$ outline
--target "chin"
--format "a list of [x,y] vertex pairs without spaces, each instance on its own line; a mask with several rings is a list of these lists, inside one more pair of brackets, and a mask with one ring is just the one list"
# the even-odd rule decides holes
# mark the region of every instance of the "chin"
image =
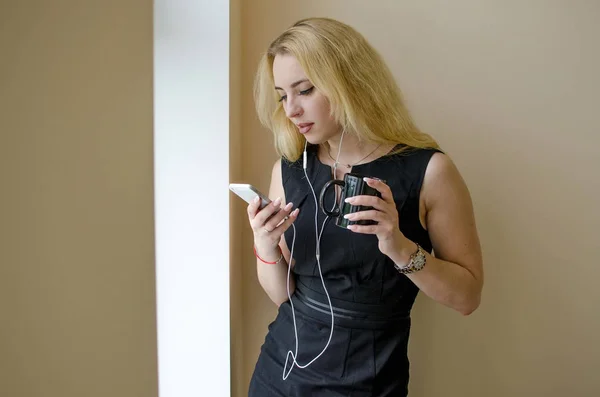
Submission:
[[304,135],[304,137],[308,142],[309,144],[314,145],[319,145],[324,143],[328,140],[324,137],[320,136],[311,136],[309,133],[308,135]]

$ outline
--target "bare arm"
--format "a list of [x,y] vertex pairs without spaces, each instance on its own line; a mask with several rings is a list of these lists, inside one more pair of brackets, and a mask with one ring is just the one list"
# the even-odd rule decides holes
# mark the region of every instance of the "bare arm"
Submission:
[[[435,257],[427,254],[427,264],[421,271],[407,275],[424,293],[436,301],[454,309],[465,315],[472,313],[479,306],[484,279],[481,249],[477,231],[471,198],[467,187],[458,170],[448,156],[437,152],[431,159],[426,172],[421,193],[421,205],[425,208],[427,229],[433,246]],[[393,260],[400,265],[406,264],[411,253],[416,250],[416,245],[406,239]]]
[[[454,309],[465,315],[472,313],[479,305],[483,283],[483,273],[482,256],[469,192],[459,172],[449,157],[441,153],[437,153],[432,156],[426,171],[420,197],[420,206],[425,218],[425,225],[430,236],[435,256],[427,254],[426,266],[420,271],[407,275],[424,293],[436,301]],[[382,198],[371,196],[359,196],[348,199],[354,205],[373,206],[374,210],[355,213],[347,216],[350,220],[369,219],[377,220],[378,224],[371,226],[348,226],[355,232],[378,235],[379,249],[400,266],[407,266],[412,253],[416,251],[416,244],[403,235],[398,226],[402,221],[399,217],[390,187],[381,181],[368,179],[367,183],[382,193]]]
[[[297,217],[298,212],[291,212],[292,202],[285,206],[285,196],[282,183],[281,168],[281,162],[279,159],[273,167],[269,192],[269,197],[273,202],[257,214],[258,204],[251,204],[248,208],[249,216],[253,227],[255,244],[258,255],[268,262],[274,262],[283,255],[283,259],[275,264],[267,264],[257,259],[257,272],[259,283],[272,301],[278,306],[288,300],[287,284],[288,280],[288,264],[291,256],[283,234]],[[295,282],[292,274],[290,274],[290,295],[295,291]],[[269,220],[266,219],[280,207],[283,209]],[[277,225],[289,214],[289,219],[277,227]],[[275,202],[279,198],[282,204]]]

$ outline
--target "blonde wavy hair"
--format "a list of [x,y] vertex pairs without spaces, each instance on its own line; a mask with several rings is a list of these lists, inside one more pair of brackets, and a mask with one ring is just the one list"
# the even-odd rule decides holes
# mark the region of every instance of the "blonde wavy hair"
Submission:
[[254,97],[257,114],[261,124],[273,132],[277,154],[293,162],[300,158],[306,141],[297,130],[296,126],[287,118],[274,84],[273,63],[276,55],[292,55],[298,60],[309,80],[329,100],[332,116],[345,132],[355,134],[361,141],[383,144],[400,144],[395,153],[414,148],[439,148],[437,142],[430,136],[417,128],[403,102],[401,92],[384,60],[359,32],[344,23],[328,18],[309,18],[298,21],[273,41],[260,61],[254,84]]

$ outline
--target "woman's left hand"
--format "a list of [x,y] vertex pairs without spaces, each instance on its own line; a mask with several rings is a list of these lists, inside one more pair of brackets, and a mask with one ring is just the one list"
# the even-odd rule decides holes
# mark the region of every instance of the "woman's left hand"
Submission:
[[375,189],[381,194],[381,198],[374,196],[364,195],[351,197],[345,200],[348,204],[374,207],[370,210],[366,210],[346,215],[345,218],[351,221],[366,220],[372,220],[378,223],[375,225],[354,225],[348,226],[348,229],[358,233],[369,234],[373,234],[377,236],[379,243],[379,248],[382,253],[393,259],[411,243],[399,229],[399,216],[391,190],[387,184],[380,180],[368,178],[364,178],[365,182],[371,187]]

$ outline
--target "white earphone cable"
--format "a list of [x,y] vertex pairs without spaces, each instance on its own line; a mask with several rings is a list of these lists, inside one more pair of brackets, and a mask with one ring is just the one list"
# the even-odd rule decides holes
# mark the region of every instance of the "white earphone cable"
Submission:
[[[297,361],[299,346],[298,333],[294,307],[290,291],[290,278],[296,234],[296,228],[292,222],[293,233],[292,246],[290,252],[290,259],[288,264],[287,281],[287,292],[292,311],[292,316],[294,328],[295,340],[295,352],[289,350],[286,356],[286,360],[283,370],[283,380],[287,379],[293,369],[294,365],[302,369],[307,367],[319,358],[327,349],[332,339],[335,322],[332,303],[329,293],[326,287],[321,266],[320,255],[320,242],[323,231],[329,217],[326,217],[319,232],[318,223],[318,212],[319,206],[316,194],[307,173],[307,140],[303,154],[303,168],[306,179],[309,184],[315,203],[315,225],[316,247],[316,257],[320,278],[329,304],[331,317],[331,326],[329,338],[325,346],[319,354],[306,364],[299,364]],[[286,374],[286,370],[290,356],[292,359],[292,364]],[[338,160],[341,149],[341,144],[344,136],[343,132],[340,142],[340,147],[338,150]],[[337,202],[337,194],[335,199],[334,207]],[[334,169],[334,180],[335,178],[335,167]]]
[[[307,164],[306,149],[308,145],[308,141],[304,144],[303,163],[304,174],[310,188],[315,204],[315,223],[316,251],[317,265],[319,269],[319,274],[329,305],[331,316],[331,329],[329,333],[329,338],[323,349],[318,355],[306,364],[300,364],[296,359],[298,356],[298,328],[296,324],[296,316],[294,308],[294,304],[290,291],[290,276],[292,268],[292,263],[294,256],[294,247],[296,240],[296,226],[292,223],[294,234],[292,240],[292,247],[290,251],[290,260],[288,264],[287,283],[287,291],[288,297],[292,311],[292,319],[294,323],[294,334],[296,342],[295,351],[288,350],[285,360],[285,364],[283,367],[283,380],[286,380],[294,368],[294,364],[299,368],[306,368],[318,359],[328,348],[333,336],[333,330],[335,323],[335,317],[333,313],[333,306],[323,276],[323,271],[321,268],[321,237],[329,216],[325,218],[319,232],[319,222],[318,218],[319,210],[319,204],[315,190],[310,180],[306,171]],[[292,358],[292,364],[286,374],[286,371],[290,357]]]

